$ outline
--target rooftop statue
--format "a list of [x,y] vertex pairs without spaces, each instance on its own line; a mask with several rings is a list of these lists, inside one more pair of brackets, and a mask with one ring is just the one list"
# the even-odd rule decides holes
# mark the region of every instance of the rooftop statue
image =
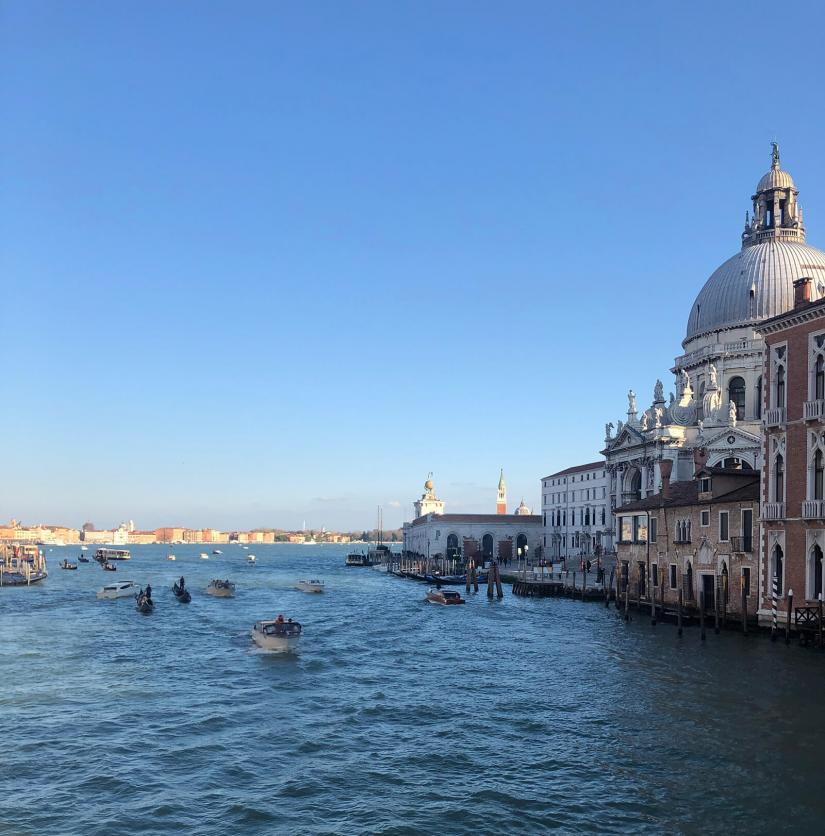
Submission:
[[661,380],[657,379],[656,383],[654,387],[654,402],[659,402],[664,401],[663,389],[663,385]]
[[628,393],[628,413],[637,413],[637,408],[636,395],[631,388]]

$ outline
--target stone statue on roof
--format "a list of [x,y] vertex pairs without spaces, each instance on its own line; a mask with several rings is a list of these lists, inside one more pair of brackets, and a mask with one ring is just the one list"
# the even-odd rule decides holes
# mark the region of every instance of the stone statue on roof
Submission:
[[633,390],[631,388],[628,393],[628,412],[633,413],[637,413],[637,407],[636,396]]
[[663,389],[663,385],[661,380],[658,378],[654,387],[654,402],[656,403],[664,401]]

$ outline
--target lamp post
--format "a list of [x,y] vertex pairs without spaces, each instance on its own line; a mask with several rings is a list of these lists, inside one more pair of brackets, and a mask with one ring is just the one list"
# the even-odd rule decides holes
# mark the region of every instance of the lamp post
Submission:
[[525,544],[523,548],[525,568],[525,581],[526,579],[527,572],[528,554],[529,546]]
[[517,547],[518,568],[521,570],[522,548],[521,547]]

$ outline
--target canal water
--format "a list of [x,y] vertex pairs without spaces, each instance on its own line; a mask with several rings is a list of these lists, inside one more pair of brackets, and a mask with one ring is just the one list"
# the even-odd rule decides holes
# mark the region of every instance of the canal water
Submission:
[[[251,546],[258,564],[250,567],[240,546],[221,546],[225,554],[200,560],[198,546],[175,546],[176,562],[165,561],[166,546],[131,547],[133,559],[109,574],[91,562],[72,572],[58,570],[59,559],[79,554],[77,547],[49,551],[50,578],[36,588],[0,588],[0,834],[249,834],[714,833],[823,832],[823,753],[825,749],[825,653],[732,633],[700,641],[697,629],[687,629],[681,641],[671,625],[621,621],[612,608],[561,599],[488,599],[482,591],[462,607],[445,608],[423,603],[424,587],[368,569],[344,568],[344,546]],[[248,633],[253,620],[280,614],[300,619],[305,629],[298,655],[283,657],[254,652]],[[94,591],[117,578],[153,584],[156,613],[140,616],[131,600],[97,601]],[[212,599],[203,592],[211,577],[231,578],[237,585],[236,599]],[[323,577],[328,592],[314,597],[291,589],[296,579]],[[170,585],[182,573],[194,596],[189,606],[176,603]]]

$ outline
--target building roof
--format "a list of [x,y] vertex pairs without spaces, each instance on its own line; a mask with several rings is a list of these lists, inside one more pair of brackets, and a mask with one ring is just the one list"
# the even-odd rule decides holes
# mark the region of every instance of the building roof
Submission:
[[[542,520],[541,515],[490,514],[433,514],[431,522],[441,522],[445,525],[467,523],[482,523],[493,524],[510,523],[515,525],[534,524],[541,524]],[[429,514],[417,518],[411,522],[413,526],[425,524],[430,521]]]
[[755,471],[742,471],[719,468],[712,468],[714,472],[726,475],[751,475],[750,481],[722,494],[714,493],[711,499],[699,499],[699,483],[695,480],[671,483],[669,496],[666,500],[661,493],[643,499],[628,503],[616,509],[615,514],[626,512],[664,508],[716,504],[730,502],[759,501],[759,473]]
[[588,471],[596,469],[603,469],[605,465],[604,459],[596,462],[575,466],[556,472],[542,478],[544,479],[548,479],[580,472]]

